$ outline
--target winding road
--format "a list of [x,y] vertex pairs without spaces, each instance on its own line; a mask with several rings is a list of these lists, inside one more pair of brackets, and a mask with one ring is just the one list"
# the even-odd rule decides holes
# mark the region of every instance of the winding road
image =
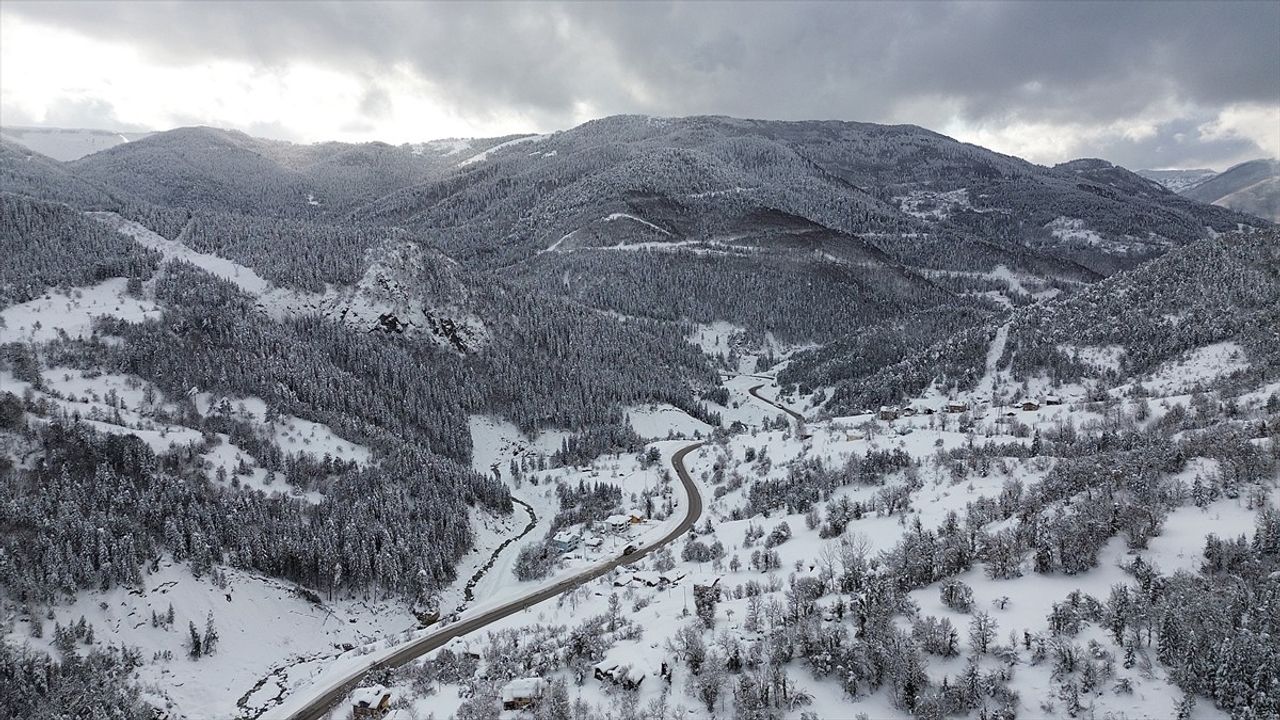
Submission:
[[[584,571],[476,616],[451,624],[406,645],[394,653],[360,669],[325,691],[301,709],[288,716],[289,720],[320,720],[370,672],[383,668],[398,667],[441,647],[454,639],[475,631],[501,619],[582,585],[619,567],[631,565],[672,542],[692,528],[702,514],[702,498],[684,463],[685,457],[702,446],[705,442],[696,442],[681,448],[671,457],[671,463],[687,493],[688,503],[686,515],[676,527],[655,542],[614,560],[595,565]],[[782,408],[799,419],[801,424],[804,420],[792,411]],[[749,392],[763,400],[756,392],[760,385]]]
[[766,385],[760,384],[747,389],[749,394],[771,406],[776,408],[790,416],[795,420],[797,428],[797,433],[801,439],[806,439],[811,436],[805,432],[805,419],[802,414],[762,395],[758,391]]

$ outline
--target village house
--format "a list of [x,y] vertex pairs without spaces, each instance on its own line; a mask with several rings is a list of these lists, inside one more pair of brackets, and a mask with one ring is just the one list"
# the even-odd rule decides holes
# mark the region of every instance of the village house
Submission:
[[961,413],[969,411],[969,405],[961,401],[953,400],[947,402],[945,408],[947,413]]
[[1023,401],[1020,406],[1023,411],[1034,411],[1039,410],[1041,406],[1039,402],[1035,400],[1029,399]]
[[548,686],[546,679],[535,677],[533,678],[523,678],[512,680],[502,688],[502,700],[503,708],[507,710],[515,710],[528,708],[535,705],[543,696]]
[[900,411],[901,416],[906,417],[912,417],[916,415],[917,411],[914,407],[910,406],[902,407]]
[[391,692],[382,685],[357,688],[351,695],[353,705],[351,717],[355,720],[362,720],[376,718],[381,718],[389,712],[391,700]]
[[1061,405],[1062,401],[1061,397],[1054,395],[1050,395],[1045,398],[1045,404],[1050,406]]
[[898,419],[898,409],[887,406],[881,406],[879,412],[879,419],[885,421],[892,421]]
[[605,519],[605,523],[613,532],[621,532],[626,530],[632,523],[632,516],[623,514],[616,514],[610,516]]
[[557,552],[566,553],[576,549],[579,543],[579,536],[566,531],[561,531],[551,538],[550,544]]

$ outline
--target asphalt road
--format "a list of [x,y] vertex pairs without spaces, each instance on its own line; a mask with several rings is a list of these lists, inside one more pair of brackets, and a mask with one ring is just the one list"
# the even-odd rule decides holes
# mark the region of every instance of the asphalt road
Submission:
[[803,415],[773,400],[766,398],[757,392],[765,386],[762,384],[749,388],[748,392],[756,398],[776,408],[792,417],[795,421],[797,425],[797,431],[801,438],[806,438],[810,436],[804,432],[805,420]]
[[448,643],[452,640],[482,628],[496,621],[563,593],[608,573],[618,567],[630,565],[674,541],[693,526],[702,513],[702,498],[684,464],[684,458],[705,443],[697,442],[683,447],[672,456],[671,462],[686,492],[689,501],[686,516],[674,529],[659,540],[636,551],[584,572],[479,615],[447,626],[436,632],[406,646],[392,655],[368,667],[358,676],[328,691],[291,716],[288,720],[319,720],[354,688],[358,686],[367,673],[378,669],[401,666]]

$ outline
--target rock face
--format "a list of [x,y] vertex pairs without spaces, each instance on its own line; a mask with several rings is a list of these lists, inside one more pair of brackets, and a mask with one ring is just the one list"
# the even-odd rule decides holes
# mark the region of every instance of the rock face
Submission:
[[459,278],[457,264],[439,252],[425,250],[415,243],[407,241],[392,241],[369,251],[366,258],[368,269],[355,287],[330,289],[315,303],[315,309],[324,315],[337,318],[346,324],[371,332],[383,332],[430,341],[459,352],[472,352],[483,346],[489,334],[479,317],[470,311],[470,291]]

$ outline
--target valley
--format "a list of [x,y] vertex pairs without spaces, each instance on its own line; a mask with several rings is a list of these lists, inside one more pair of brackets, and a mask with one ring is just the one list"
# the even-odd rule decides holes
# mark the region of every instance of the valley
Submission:
[[64,162],[2,140],[0,223],[0,661],[30,699],[52,697],[69,718],[87,701],[119,718],[346,719],[385,697],[390,720],[741,718],[775,720],[979,717],[1264,718],[1276,710],[1276,578],[1280,563],[1280,235],[1267,219],[1186,198],[1101,159],[1035,166],[916,126],[615,115],[552,134],[404,145],[283,143],[204,127],[157,133]]

